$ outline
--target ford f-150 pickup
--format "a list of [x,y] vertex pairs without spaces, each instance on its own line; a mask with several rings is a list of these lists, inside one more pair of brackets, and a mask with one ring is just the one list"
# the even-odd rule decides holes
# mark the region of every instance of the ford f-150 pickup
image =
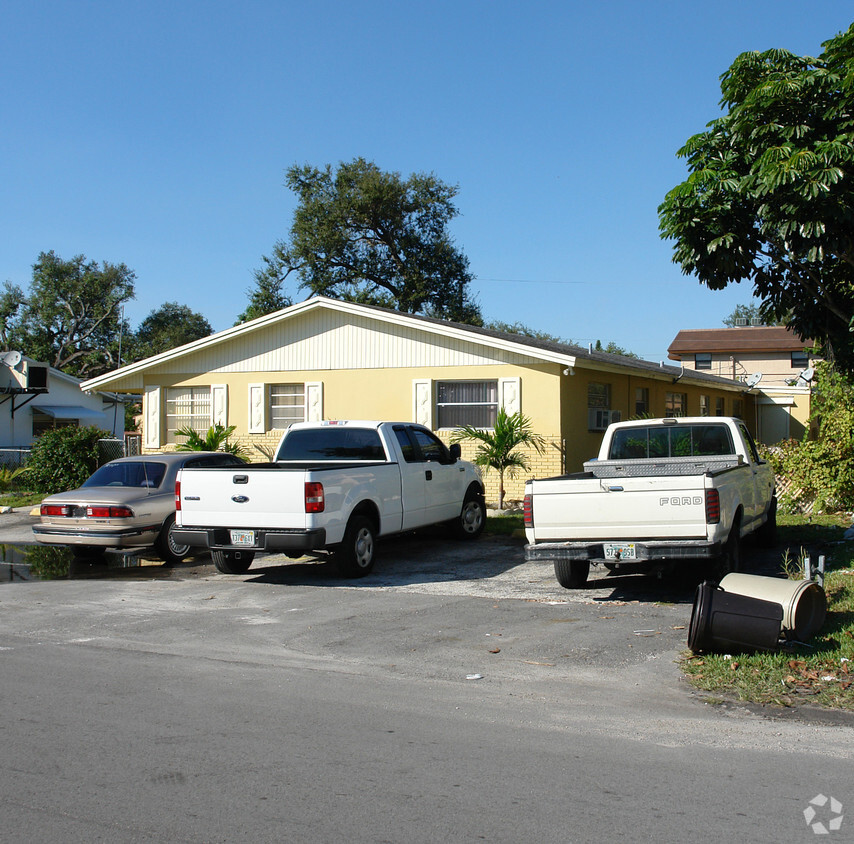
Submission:
[[721,574],[739,568],[741,538],[758,531],[766,542],[773,545],[776,529],[775,479],[771,466],[762,460],[743,421],[726,417],[694,417],[631,421],[611,424],[604,435],[598,458],[585,463],[583,472],[526,482],[524,505],[527,561],[553,561],[557,581],[567,589],[584,586],[592,563],[623,570],[648,570],[682,561],[711,561]]
[[176,482],[176,541],[210,550],[215,567],[224,574],[245,573],[258,551],[282,552],[296,558],[307,552],[332,550],[345,576],[358,577],[369,574],[374,564],[376,538],[437,523],[450,522],[461,539],[474,539],[481,533],[485,522],[483,486],[478,468],[460,458],[460,445],[446,446],[435,434],[421,426],[404,422],[329,421],[292,424],[279,443],[274,462],[219,470],[183,469]]

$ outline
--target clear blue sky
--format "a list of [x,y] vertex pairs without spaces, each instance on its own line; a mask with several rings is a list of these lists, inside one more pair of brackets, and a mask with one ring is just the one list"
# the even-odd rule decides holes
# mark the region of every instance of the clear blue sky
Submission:
[[715,2],[506,2],[502,0],[316,2],[139,0],[129,2],[4,0],[0,8],[0,277],[26,289],[39,251],[125,263],[137,273],[137,298],[125,311],[133,327],[165,301],[178,301],[205,315],[216,331],[231,326],[245,306],[254,270],[277,239],[287,236],[295,203],[282,181],[292,163],[322,166],[361,156],[402,175],[427,171],[460,188],[452,233],[478,278],[473,288],[486,319],[517,322],[582,343],[613,341],[647,359],[660,360],[679,328],[718,327],[736,304],[752,302],[749,286],[711,293],[670,263],[671,247],[657,237],[657,207],[666,192],[687,175],[676,149],[719,113],[719,77],[741,51],[779,47],[811,56],[854,19],[850,5],[836,0],[726,0]]

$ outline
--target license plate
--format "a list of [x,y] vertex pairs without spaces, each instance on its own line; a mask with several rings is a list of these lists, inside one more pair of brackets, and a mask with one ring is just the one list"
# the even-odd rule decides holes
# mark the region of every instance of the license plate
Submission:
[[619,544],[615,543],[606,543],[604,546],[604,553],[605,559],[612,560],[631,560],[636,559],[636,552],[634,543]]
[[255,531],[244,531],[230,530],[230,536],[231,544],[237,546],[253,546],[255,543]]

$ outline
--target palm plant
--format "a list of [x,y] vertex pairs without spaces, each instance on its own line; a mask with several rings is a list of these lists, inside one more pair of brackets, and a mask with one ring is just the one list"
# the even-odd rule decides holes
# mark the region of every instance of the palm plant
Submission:
[[460,442],[466,440],[477,442],[478,446],[474,458],[475,463],[487,470],[493,469],[497,471],[499,476],[499,509],[504,509],[505,490],[504,485],[504,477],[515,477],[518,470],[528,470],[529,466],[526,454],[521,448],[532,448],[539,453],[543,452],[545,445],[544,438],[532,432],[530,419],[519,412],[508,414],[503,408],[498,410],[494,426],[490,431],[467,425],[457,429],[452,436],[452,442]]
[[176,435],[186,437],[185,441],[176,446],[176,451],[221,451],[233,454],[239,457],[244,457],[244,451],[238,443],[229,443],[227,438],[237,429],[235,425],[226,427],[218,423],[209,428],[204,436],[189,426],[184,426],[176,431]]
[[9,491],[14,480],[21,475],[30,471],[29,467],[10,468],[7,466],[2,466],[0,469],[0,492],[5,492]]

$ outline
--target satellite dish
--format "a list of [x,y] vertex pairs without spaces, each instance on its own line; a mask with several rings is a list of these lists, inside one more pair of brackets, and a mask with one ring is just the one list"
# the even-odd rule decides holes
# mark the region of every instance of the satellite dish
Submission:
[[16,367],[22,360],[22,353],[19,351],[13,350],[5,352],[0,355],[0,360],[5,365],[11,368]]
[[798,379],[807,382],[811,381],[815,375],[815,371],[813,367],[808,367],[799,374]]
[[747,388],[750,389],[756,386],[761,380],[763,376],[762,372],[758,372],[753,374],[747,379],[746,384]]

